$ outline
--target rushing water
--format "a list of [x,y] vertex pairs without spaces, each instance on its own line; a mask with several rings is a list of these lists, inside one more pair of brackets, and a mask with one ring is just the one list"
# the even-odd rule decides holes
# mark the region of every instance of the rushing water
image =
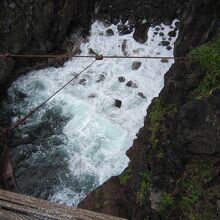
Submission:
[[[131,146],[138,130],[142,127],[147,108],[153,97],[157,96],[163,86],[164,80],[164,75],[170,67],[173,62],[163,63],[159,60],[139,59],[106,59],[98,61],[89,69],[56,96],[42,109],[38,112],[25,124],[17,130],[12,145],[16,146],[16,155],[13,157],[17,168],[16,175],[20,182],[21,189],[25,178],[33,179],[33,187],[41,187],[38,196],[42,196],[49,187],[53,189],[48,194],[50,200],[75,205],[90,191],[114,175],[119,175],[128,164],[128,159],[125,154],[126,150]],[[78,58],[67,61],[63,67],[57,68],[49,68],[31,72],[21,77],[13,84],[9,90],[10,104],[6,104],[6,108],[12,111],[12,122],[39,104],[89,64],[93,59]],[[147,43],[139,44],[132,37],[133,33],[121,37],[115,25],[107,28],[98,21],[92,25],[90,39],[81,45],[82,54],[87,55],[90,48],[104,55],[124,55],[122,48],[123,41],[128,40],[125,52],[128,56],[172,56],[175,37],[170,40],[171,51],[160,45],[161,40],[168,39],[168,32],[173,29],[174,24],[170,27],[161,25],[150,29]],[[132,70],[133,61],[140,61],[142,66],[137,70]],[[105,36],[108,28],[112,28],[115,36]],[[116,99],[121,100],[123,105],[118,109],[114,104]],[[154,35],[156,27],[160,29],[164,36]],[[125,85],[130,79],[135,84],[134,88]],[[124,77],[126,82],[119,82],[119,77]],[[41,186],[37,186],[37,182],[42,180]],[[19,162],[16,158],[22,155]],[[56,181],[51,181],[56,175]]]

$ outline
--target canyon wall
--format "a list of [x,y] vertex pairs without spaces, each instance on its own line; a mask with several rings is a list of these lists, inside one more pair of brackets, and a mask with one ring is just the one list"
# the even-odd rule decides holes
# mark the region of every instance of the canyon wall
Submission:
[[[68,37],[71,33],[78,33],[78,37],[83,35],[87,35],[90,27],[91,17],[94,13],[95,7],[95,0],[62,0],[58,1],[54,0],[30,0],[32,1],[20,0],[12,1],[4,0],[0,2],[0,53],[23,54],[39,54],[58,53],[65,52],[67,47],[66,45]],[[0,59],[0,93],[4,92],[8,84],[12,82],[19,74],[24,73],[30,70],[42,68],[48,65],[48,59],[13,59]]]
[[[215,31],[219,26],[220,1],[191,1],[186,4],[183,12],[179,18],[181,22],[179,36],[175,46],[175,55],[187,56],[189,60],[182,62],[177,60],[165,76],[165,84],[158,98],[154,99],[147,111],[144,127],[140,129],[132,147],[126,152],[131,162],[121,175],[113,177],[89,195],[80,203],[79,207],[132,219],[219,219],[220,201],[220,151],[219,114],[220,92],[219,87],[220,83],[219,66],[220,35]],[[194,50],[194,48],[211,39],[212,41]]]

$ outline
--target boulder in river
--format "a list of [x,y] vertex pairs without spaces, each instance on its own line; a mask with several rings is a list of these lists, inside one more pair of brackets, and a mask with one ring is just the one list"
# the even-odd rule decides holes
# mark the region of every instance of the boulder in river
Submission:
[[162,40],[161,45],[165,47],[170,45],[170,42],[168,41],[163,41]]
[[118,79],[120,83],[125,82],[125,77],[121,76],[119,77],[118,78]]
[[141,91],[140,93],[139,91],[138,96],[144,99],[146,99],[146,97]]
[[144,44],[148,39],[148,35],[149,25],[145,24],[138,24],[137,26],[136,24],[134,35],[133,33],[133,38],[138,42],[142,44]]
[[117,28],[119,32],[119,35],[123,35],[130,34],[133,30],[134,29],[130,26],[126,26],[125,24],[120,24],[120,26],[119,24]]
[[136,88],[138,88],[137,84],[131,80],[129,80],[126,84],[127,87]]
[[107,29],[106,31],[106,35],[109,36],[113,36],[114,35],[114,31],[111,29]]
[[105,79],[105,75],[101,74],[100,76],[99,74],[99,79],[95,82],[99,83],[104,81]]
[[114,106],[118,108],[121,108],[122,104],[122,101],[117,99],[116,98]]
[[134,61],[132,64],[132,70],[138,70],[140,68],[141,64],[142,63],[138,61]]
[[86,85],[86,81],[88,80],[84,79],[81,79],[79,82],[79,84],[85,86]]
[[89,98],[95,98],[97,96],[94,94],[92,94],[87,97]]
[[174,31],[171,31],[167,34],[171,37],[176,37],[177,33],[176,34],[176,30],[172,30]]
[[127,46],[127,41],[128,40],[124,39],[122,45],[122,52],[125,54]]

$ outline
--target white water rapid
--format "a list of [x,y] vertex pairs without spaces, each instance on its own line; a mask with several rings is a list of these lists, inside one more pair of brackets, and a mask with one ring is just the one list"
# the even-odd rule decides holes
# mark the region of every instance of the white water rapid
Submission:
[[[19,128],[23,137],[27,138],[30,134],[28,132],[30,128],[40,123],[42,119],[49,110],[55,107],[60,108],[59,117],[66,117],[66,122],[60,133],[51,134],[50,139],[55,137],[61,140],[60,144],[56,143],[55,149],[64,152],[63,156],[68,165],[69,173],[60,173],[60,182],[54,186],[54,193],[49,196],[50,200],[71,205],[77,205],[89,192],[112,176],[120,174],[127,165],[129,161],[125,154],[126,150],[131,146],[137,132],[143,125],[146,110],[152,99],[158,95],[164,84],[164,75],[168,70],[173,62],[162,63],[161,60],[139,59],[105,59],[102,61],[98,61],[89,69],[56,96],[30,120]],[[13,84],[9,90],[9,95],[13,104],[10,108],[17,116],[11,119],[13,121],[25,114],[32,108],[38,105],[89,64],[94,59],[75,58],[65,63],[64,67],[56,68],[49,68],[31,72],[22,76],[16,81]],[[87,43],[82,43],[81,48],[81,55],[89,55],[89,47],[102,55],[118,55],[123,56],[122,47],[123,40],[127,40],[127,44],[125,50],[127,56],[173,56],[173,48],[176,38],[169,39],[172,49],[168,50],[160,44],[161,41],[168,40],[168,32],[173,30],[175,21],[171,27],[162,24],[156,27],[150,28],[148,41],[144,44],[140,44],[133,39],[133,33],[126,35],[120,36],[116,26],[105,27],[103,23],[96,21],[91,28],[91,35]],[[40,145],[38,149],[34,151],[29,158],[30,164],[46,156],[41,150]],[[132,70],[132,64],[135,60],[141,62],[140,68],[136,70]],[[110,28],[114,31],[114,36],[106,36],[106,30]],[[114,106],[116,99],[122,101],[122,107],[118,108]],[[19,101],[16,95],[18,91],[24,95],[23,101]],[[156,28],[160,29],[164,36],[154,35]],[[130,88],[125,84],[131,80],[134,84]],[[125,82],[119,82],[119,77],[125,77]],[[61,177],[62,175],[66,175],[65,181]],[[54,123],[52,119],[46,123]],[[55,132],[57,127],[53,127]],[[66,179],[70,179],[67,184]]]

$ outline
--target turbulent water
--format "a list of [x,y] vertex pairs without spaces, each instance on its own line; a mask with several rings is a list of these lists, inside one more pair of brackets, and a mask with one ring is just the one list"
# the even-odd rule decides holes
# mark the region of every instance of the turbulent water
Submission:
[[[162,64],[161,60],[137,59],[105,59],[102,61],[98,61],[89,69],[56,96],[42,109],[17,131],[12,145],[17,146],[13,158],[16,168],[16,174],[20,187],[25,191],[41,197],[46,194],[50,200],[73,205],[77,205],[89,192],[112,176],[120,174],[129,162],[125,154],[126,150],[131,146],[138,130],[142,127],[147,108],[153,97],[157,96],[163,86],[164,80],[164,75],[170,67],[173,61]],[[6,104],[6,108],[12,112],[12,122],[17,119],[39,104],[89,64],[93,61],[93,59],[75,58],[65,63],[64,67],[56,68],[49,68],[31,72],[21,77],[13,84],[9,90],[10,104]],[[121,36],[118,32],[117,26],[113,25],[107,28],[103,23],[96,21],[91,28],[91,35],[87,43],[82,43],[81,50],[83,55],[89,54],[90,47],[102,55],[113,55],[142,56],[173,56],[173,46],[176,38],[169,39],[172,49],[168,50],[159,43],[163,40],[168,39],[168,32],[174,28],[174,24],[170,27],[162,25],[149,29],[149,38],[145,44],[139,44],[132,37],[133,33]],[[135,60],[141,62],[140,68],[132,71],[132,64]],[[110,27],[114,32],[114,36],[107,36],[105,31]],[[118,108],[114,106],[116,99],[122,101],[122,107]],[[24,179],[29,177],[29,183],[33,182],[32,186],[24,186]],[[122,51],[123,40],[127,40],[125,51]],[[129,81],[133,81],[133,86],[129,87],[125,84]],[[165,34],[154,35],[155,29]],[[125,82],[119,82],[119,77],[125,77]]]

